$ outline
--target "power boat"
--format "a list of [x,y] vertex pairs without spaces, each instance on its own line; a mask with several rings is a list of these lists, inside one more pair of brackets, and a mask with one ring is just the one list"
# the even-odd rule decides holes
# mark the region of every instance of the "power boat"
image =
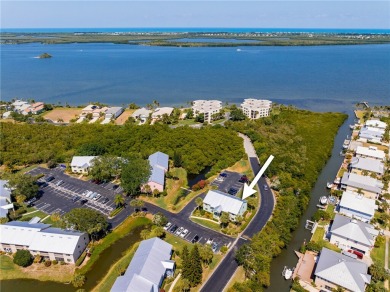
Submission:
[[323,205],[327,204],[328,200],[329,199],[325,196],[320,197],[320,200],[319,200],[322,205]]
[[327,188],[330,189],[333,187],[333,183],[329,182],[327,182]]
[[286,266],[285,266],[282,273],[282,276],[287,280],[291,279],[293,274],[294,269],[291,269]]

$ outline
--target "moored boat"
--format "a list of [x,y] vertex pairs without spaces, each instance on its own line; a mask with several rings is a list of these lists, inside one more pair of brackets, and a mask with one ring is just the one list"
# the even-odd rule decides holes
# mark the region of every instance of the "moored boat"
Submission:
[[293,274],[293,270],[295,269],[291,269],[286,266],[285,266],[282,272],[282,276],[287,280],[291,279],[291,278]]
[[319,200],[322,205],[323,205],[327,204],[328,200],[329,199],[325,196],[320,197],[320,200]]
[[327,182],[327,188],[330,189],[333,187],[333,183],[329,182]]

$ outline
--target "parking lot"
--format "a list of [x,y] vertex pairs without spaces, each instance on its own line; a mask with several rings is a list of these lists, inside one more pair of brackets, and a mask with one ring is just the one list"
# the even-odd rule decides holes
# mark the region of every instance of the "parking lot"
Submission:
[[[94,209],[106,215],[108,215],[115,208],[114,197],[121,189],[110,183],[98,185],[93,183],[77,179],[64,174],[64,169],[60,167],[53,169],[47,169],[39,167],[27,172],[31,175],[45,174],[45,177],[39,179],[41,195],[38,200],[34,202],[34,206],[38,209],[50,214],[55,213],[63,214],[68,212],[75,207],[82,207]],[[87,190],[101,195],[98,199],[94,200],[94,199],[87,198],[83,195]],[[45,182],[45,180],[48,176],[52,176],[55,178],[49,182]]]
[[[238,194],[243,187],[243,183],[239,182],[240,179],[242,175],[236,172],[224,171],[226,175],[226,177],[220,177],[214,180],[211,184],[217,186],[220,191],[227,193],[232,189],[237,190],[236,194],[232,193],[231,192],[232,196]],[[219,179],[223,179],[224,180],[219,180]]]

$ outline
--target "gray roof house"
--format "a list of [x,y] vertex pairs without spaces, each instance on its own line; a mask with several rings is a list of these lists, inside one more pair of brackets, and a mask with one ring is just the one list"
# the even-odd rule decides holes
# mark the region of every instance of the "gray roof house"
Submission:
[[155,152],[155,153],[149,156],[149,161],[151,166],[157,166],[165,170],[166,172],[168,169],[168,165],[169,157],[167,154],[160,152]]
[[373,158],[365,157],[353,157],[350,164],[350,168],[353,169],[363,170],[373,172],[380,175],[383,175],[384,171],[384,165],[382,161]]
[[369,222],[374,216],[375,211],[377,208],[375,202],[375,200],[364,197],[363,195],[351,192],[344,192],[340,201],[339,206],[339,213],[351,217],[356,218],[364,222]]
[[155,152],[155,153],[149,156],[149,163],[151,167],[151,174],[148,181],[148,185],[153,189],[156,189],[161,192],[164,190],[165,178],[165,173],[168,169],[169,165],[169,157],[167,154],[160,152]]
[[175,265],[174,261],[170,260],[172,252],[172,245],[156,237],[141,242],[137,250],[134,255],[132,260],[123,276],[118,277],[111,289],[112,292],[158,292],[161,285],[166,275],[173,275]]
[[367,274],[368,266],[363,262],[350,257],[325,248],[324,247],[321,251],[316,268],[314,273],[316,285],[322,290],[327,291],[331,291],[331,289],[340,286],[350,291],[359,292],[364,292],[366,285],[371,282],[371,276]]
[[123,113],[124,109],[125,108],[119,107],[112,107],[108,109],[105,114],[105,119],[115,119]]
[[366,223],[338,214],[336,214],[330,229],[330,243],[334,244],[344,250],[353,249],[365,253],[373,248],[376,238],[379,233],[371,224]]
[[376,179],[366,176],[360,175],[353,173],[344,173],[344,174],[341,180],[341,185],[342,189],[350,190],[349,189],[349,188],[356,189],[361,189],[365,191],[367,191],[373,194],[378,195],[381,193],[383,187],[383,183],[380,181]]
[[11,190],[5,186],[9,182],[6,180],[0,180],[0,218],[6,217],[9,209],[13,208],[13,204],[11,202]]
[[217,190],[209,190],[203,201],[203,208],[205,211],[213,213],[214,218],[219,218],[222,212],[227,212],[229,215],[231,220],[235,220],[238,215],[242,216],[247,209],[247,201],[243,200],[239,198]]

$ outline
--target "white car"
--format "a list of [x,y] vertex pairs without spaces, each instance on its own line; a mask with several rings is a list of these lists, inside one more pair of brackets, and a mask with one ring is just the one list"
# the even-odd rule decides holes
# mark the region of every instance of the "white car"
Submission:
[[164,230],[168,230],[172,225],[171,221],[170,223],[169,221],[163,228]]
[[180,237],[184,238],[188,233],[189,232],[186,228],[185,231],[184,229],[180,235]]
[[175,235],[179,235],[183,232],[184,228],[182,227],[180,227],[175,233]]

